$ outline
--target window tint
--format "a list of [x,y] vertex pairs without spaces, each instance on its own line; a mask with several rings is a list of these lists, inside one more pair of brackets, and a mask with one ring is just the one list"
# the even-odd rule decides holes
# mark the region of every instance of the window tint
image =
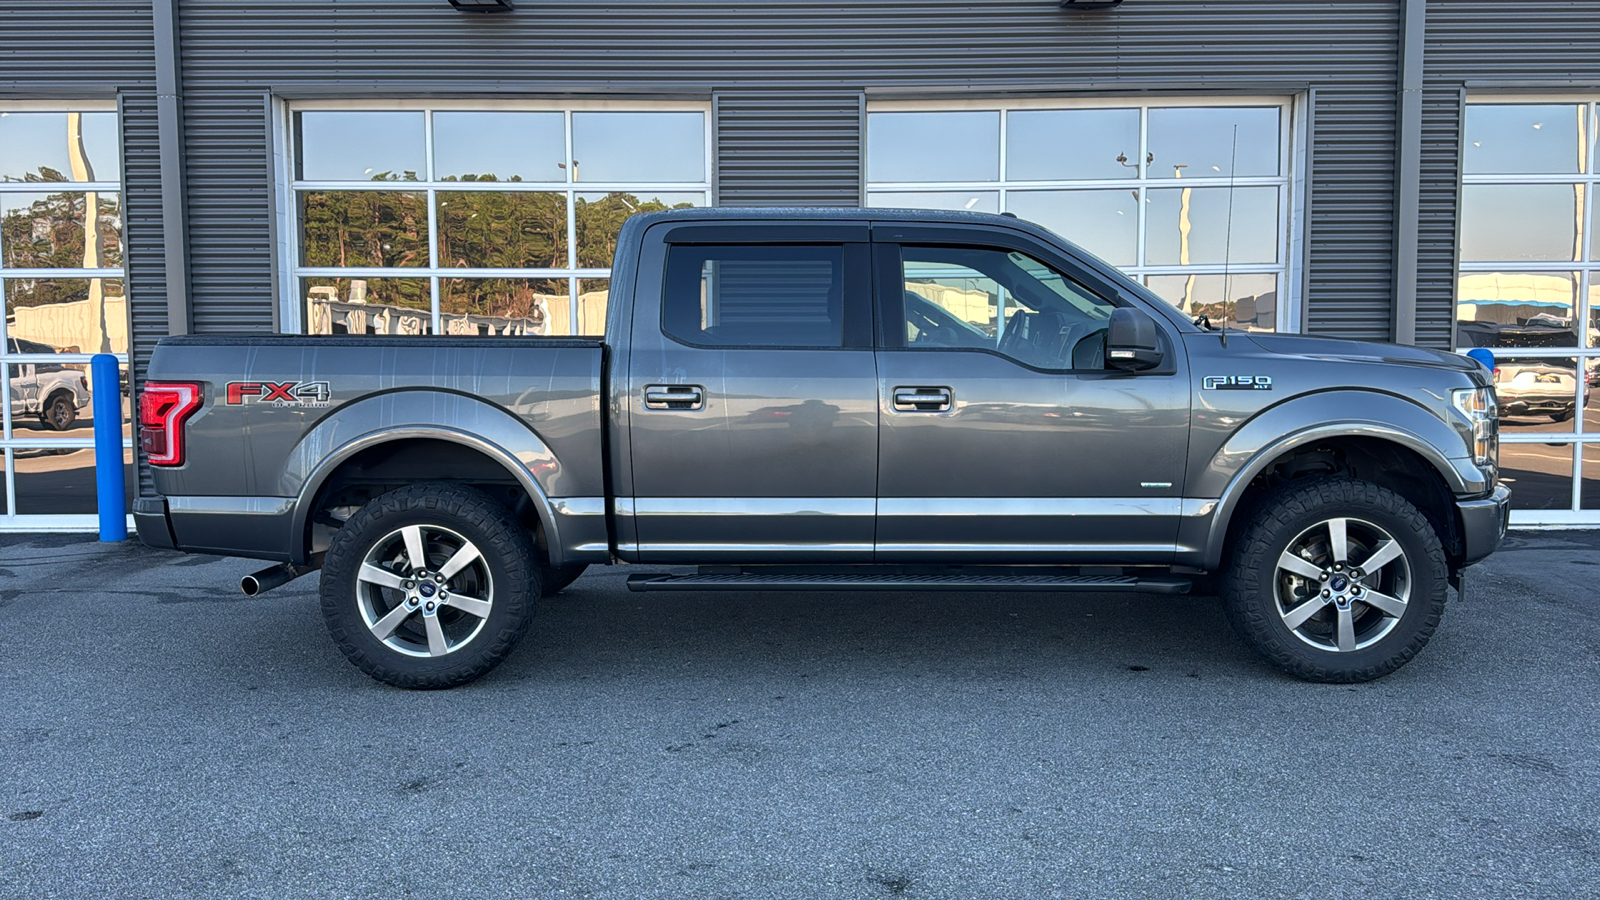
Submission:
[[663,307],[663,324],[666,334],[692,344],[752,347],[843,347],[843,314],[844,254],[842,246],[702,246],[676,245],[670,250]]
[[902,251],[906,346],[911,349],[988,349],[1033,367],[1051,369],[1103,369],[1104,334],[1113,305],[1030,255],[1000,249],[961,247],[904,247]]

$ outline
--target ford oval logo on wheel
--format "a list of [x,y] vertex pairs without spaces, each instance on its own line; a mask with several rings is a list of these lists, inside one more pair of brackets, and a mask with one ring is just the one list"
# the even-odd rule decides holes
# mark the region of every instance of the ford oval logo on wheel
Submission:
[[425,583],[420,586],[419,591],[423,597],[432,597],[435,592],[435,587],[431,584]]
[[1337,575],[1332,578],[1330,585],[1335,592],[1343,592],[1349,585],[1349,581],[1344,575]]

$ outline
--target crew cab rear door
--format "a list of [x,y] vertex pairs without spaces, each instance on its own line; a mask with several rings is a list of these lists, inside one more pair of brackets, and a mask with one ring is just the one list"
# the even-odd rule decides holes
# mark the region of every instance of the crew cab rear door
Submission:
[[1105,367],[1103,342],[1110,313],[1118,305],[1135,305],[1114,282],[1025,234],[997,229],[887,222],[874,225],[875,276],[881,317],[879,366],[880,416],[878,562],[1077,563],[1161,564],[1171,561],[1179,522],[1189,418],[1188,374],[1178,341],[1167,339],[1164,365],[1135,375]]
[[616,498],[619,554],[643,562],[870,562],[873,546],[878,414],[877,381],[872,343],[869,228],[865,223],[764,221],[664,223],[646,231],[633,310],[626,396],[632,494]]

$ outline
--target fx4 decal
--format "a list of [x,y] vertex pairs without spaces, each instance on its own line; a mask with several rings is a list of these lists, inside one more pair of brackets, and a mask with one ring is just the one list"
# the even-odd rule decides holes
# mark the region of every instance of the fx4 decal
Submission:
[[241,382],[229,382],[226,386],[226,404],[231,405],[243,405],[247,403],[268,403],[277,406],[327,407],[331,401],[331,390],[329,382],[323,381],[301,382],[292,381],[279,383],[267,382]]
[[1273,390],[1273,382],[1271,376],[1259,375],[1210,375],[1203,378],[1203,390]]

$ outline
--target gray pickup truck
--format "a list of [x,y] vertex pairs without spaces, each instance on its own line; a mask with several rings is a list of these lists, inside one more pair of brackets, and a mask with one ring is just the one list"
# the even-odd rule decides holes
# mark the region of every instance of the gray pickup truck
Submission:
[[278,561],[243,584],[253,594],[320,567],[321,610],[340,650],[372,678],[408,688],[449,688],[482,675],[506,656],[529,626],[537,598],[563,589],[592,563],[698,567],[694,574],[634,574],[632,590],[898,590],[1217,592],[1240,634],[1271,663],[1308,680],[1346,682],[1378,678],[1412,659],[1440,624],[1450,582],[1497,547],[1506,529],[1509,491],[1497,481],[1497,407],[1489,369],[1463,356],[1402,346],[1210,329],[1050,232],[1012,217],[923,211],[696,209],[637,215],[623,226],[613,267],[605,338],[195,336],[163,339],[155,351],[140,401],[141,440],[159,495],[135,503],[139,535],[150,546]]

